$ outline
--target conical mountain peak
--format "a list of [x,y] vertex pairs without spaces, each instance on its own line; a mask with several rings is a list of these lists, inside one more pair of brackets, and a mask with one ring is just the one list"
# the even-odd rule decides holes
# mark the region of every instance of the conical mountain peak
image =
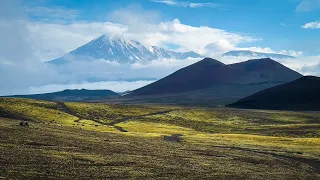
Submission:
[[58,65],[68,63],[68,57],[73,56],[77,56],[72,59],[80,59],[76,57],[81,57],[81,59],[87,59],[91,60],[98,59],[103,59],[109,61],[114,61],[122,64],[135,63],[147,63],[151,61],[164,58],[175,59],[185,59],[189,57],[196,58],[202,57],[201,55],[194,53],[189,52],[185,53],[170,51],[159,47],[153,46],[147,47],[137,41],[133,40],[129,40],[119,36],[110,36],[102,35],[84,45],[72,51],[66,55],[60,58],[53,60],[48,63]]
[[202,60],[197,63],[204,66],[219,65],[225,65],[225,64],[217,60],[210,58],[207,57]]

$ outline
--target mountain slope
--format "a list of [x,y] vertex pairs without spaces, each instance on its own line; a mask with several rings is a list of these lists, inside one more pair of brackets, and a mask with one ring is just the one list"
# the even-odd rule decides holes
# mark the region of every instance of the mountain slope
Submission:
[[181,69],[168,76],[157,81],[151,84],[136,90],[132,91],[128,96],[137,95],[144,95],[161,94],[181,92],[199,89],[206,88],[211,86],[215,84],[227,83],[231,83],[233,74],[242,73],[242,72],[233,71],[233,70],[224,64],[216,60],[208,58],[206,58],[198,62],[187,67]]
[[319,94],[320,90],[320,78],[312,76],[306,76],[292,82],[284,84],[261,91],[238,101],[227,106],[232,107],[241,108],[260,109],[285,110],[316,110],[316,111],[320,110],[320,98]]
[[226,65],[216,60],[210,58],[206,58],[198,62],[187,67],[181,69],[170,75],[151,84],[131,92],[128,96],[144,95],[161,94],[182,92],[207,88],[214,86],[218,86],[230,84],[243,84],[241,85],[259,83],[278,83],[289,82],[303,76],[277,62],[270,59],[261,59],[248,61],[236,64]]
[[150,61],[162,58],[184,59],[188,57],[198,58],[202,56],[193,52],[189,52],[183,53],[170,51],[154,46],[146,47],[137,41],[121,39],[117,39],[109,38],[103,35],[74,50],[62,57],[48,62],[51,64],[60,65],[66,63],[71,60],[83,59],[88,60],[101,59],[118,62],[122,64],[139,62],[140,63],[147,63]]
[[11,97],[15,97],[26,98],[44,100],[63,101],[87,101],[97,99],[114,97],[118,96],[118,94],[112,91],[108,90],[90,90],[82,89],[80,90],[66,90],[58,92],[48,93],[42,94],[24,95],[20,95],[8,96]]
[[240,57],[260,58],[264,58],[281,59],[292,59],[296,57],[281,54],[269,53],[265,53],[250,51],[242,50],[238,50],[236,51],[230,51],[226,53],[223,54],[223,56]]
[[204,106],[208,107],[223,106],[229,104],[259,91],[298,79],[303,76],[302,75],[284,66],[277,62],[270,59],[262,59],[252,60],[241,63],[226,65],[216,60],[210,58],[206,58],[201,61],[179,70],[170,75],[144,87],[137,89],[117,98],[95,100],[95,102],[122,103],[145,104],[164,104],[190,106]]
[[233,64],[230,64],[229,67],[238,69],[247,72],[249,76],[244,77],[253,83],[266,82],[289,82],[298,78],[302,77],[302,75],[291,69],[269,58],[264,58],[260,59],[255,59]]

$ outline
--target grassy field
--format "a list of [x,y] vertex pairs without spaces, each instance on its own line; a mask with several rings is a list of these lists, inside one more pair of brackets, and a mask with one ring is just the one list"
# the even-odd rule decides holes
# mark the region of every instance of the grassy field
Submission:
[[[89,103],[68,103],[41,101],[25,99],[0,98],[0,179],[150,179],[320,179],[320,112],[297,112],[275,111],[241,110],[226,108],[191,108],[168,106],[134,105],[124,105]],[[169,137],[175,134],[181,134],[179,141],[171,140],[165,140],[165,136]],[[19,126],[20,120],[29,120],[30,127]]]

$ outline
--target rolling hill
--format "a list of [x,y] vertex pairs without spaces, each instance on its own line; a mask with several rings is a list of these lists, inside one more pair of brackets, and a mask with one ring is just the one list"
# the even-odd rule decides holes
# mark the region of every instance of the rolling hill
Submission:
[[11,97],[15,97],[26,98],[44,100],[63,101],[86,101],[98,99],[103,98],[109,98],[118,96],[118,94],[110,90],[88,90],[84,89],[78,90],[72,90],[68,89],[66,90],[57,92],[41,94],[24,95],[20,95],[8,96]]
[[181,69],[166,77],[146,86],[133,91],[126,95],[116,99],[112,99],[108,102],[123,102],[130,103],[134,102],[141,103],[162,103],[166,104],[195,105],[199,104],[208,105],[226,105],[258,91],[284,83],[289,82],[302,77],[302,75],[269,58],[251,60],[240,63],[228,65],[222,63],[216,60],[210,58],[206,58],[196,63]]
[[319,94],[320,90],[320,78],[312,76],[306,76],[292,82],[284,84],[261,91],[254,94],[238,101],[232,104],[228,105],[228,107],[242,108],[251,109],[261,109],[284,110],[307,110],[316,111],[320,110],[320,98]]

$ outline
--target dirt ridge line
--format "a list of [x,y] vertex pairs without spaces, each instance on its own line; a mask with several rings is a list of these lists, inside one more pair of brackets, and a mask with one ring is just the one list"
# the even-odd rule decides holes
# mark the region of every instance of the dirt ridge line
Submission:
[[146,114],[140,115],[139,116],[125,117],[119,120],[116,120],[112,122],[108,123],[108,125],[113,126],[119,123],[128,121],[129,120],[135,118],[144,117],[151,116],[155,115],[166,114],[170,112],[176,111],[178,109],[174,109],[172,110],[160,111],[158,112]]
[[[130,119],[142,117],[157,115],[162,114],[166,114],[170,112],[178,110],[179,109],[171,109],[173,110],[168,110],[162,111],[146,114],[141,115],[137,116],[127,117],[121,118],[120,120],[116,120],[112,122],[108,123],[103,123],[103,122],[92,119],[94,121],[100,124],[105,125],[111,126],[115,128],[121,132],[129,132],[121,127],[115,125],[122,122],[125,122],[130,120]],[[78,114],[74,111],[68,107],[67,106],[64,102],[56,101],[57,106],[64,112],[71,115],[76,117],[80,119],[79,120],[86,119],[86,118]]]
[[[87,118],[78,114],[74,111],[68,107],[67,106],[64,102],[61,102],[57,101],[56,103],[59,109],[60,107],[62,111],[68,114],[76,117],[79,118],[78,121],[82,120],[87,119]],[[100,121],[93,119],[91,119],[91,120],[103,125],[109,125],[106,123],[104,123]]]

